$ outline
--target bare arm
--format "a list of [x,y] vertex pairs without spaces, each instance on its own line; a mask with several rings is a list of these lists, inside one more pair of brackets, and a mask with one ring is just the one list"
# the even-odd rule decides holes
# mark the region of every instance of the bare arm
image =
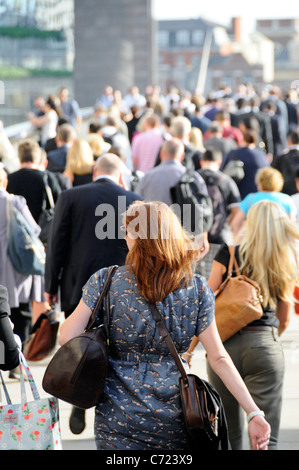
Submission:
[[32,114],[29,114],[28,117],[31,123],[35,126],[41,127],[42,126],[49,120],[49,116],[47,114],[40,116],[36,116]]
[[[226,270],[225,266],[216,261],[213,261],[211,274],[209,279],[208,284],[212,291],[214,292],[218,289],[222,282],[223,274],[224,274]],[[195,336],[194,336],[188,349],[187,352],[182,355],[182,356],[188,363],[190,365],[193,353],[199,342],[199,339]]]
[[234,237],[237,237],[239,233],[246,218],[246,217],[245,213],[239,208],[237,207],[236,206],[232,212],[232,215],[230,219],[229,224],[231,226]]
[[[210,326],[200,334],[199,339],[206,351],[209,362],[212,368],[222,381],[244,410],[247,415],[253,411],[259,410],[258,406],[256,405],[240,375],[223,345],[217,329],[215,319]],[[267,449],[268,441],[270,434],[270,426],[262,416],[258,415],[253,418],[248,424],[248,428],[253,448],[257,450],[262,448]]]
[[278,331],[279,336],[281,336],[287,328],[289,324],[292,306],[292,305],[293,304],[282,301],[278,301],[277,307],[276,314],[279,320],[279,324]]
[[65,320],[61,326],[59,338],[59,344],[62,345],[79,335],[84,331],[87,325],[91,315],[92,311],[81,299],[80,303],[71,315]]

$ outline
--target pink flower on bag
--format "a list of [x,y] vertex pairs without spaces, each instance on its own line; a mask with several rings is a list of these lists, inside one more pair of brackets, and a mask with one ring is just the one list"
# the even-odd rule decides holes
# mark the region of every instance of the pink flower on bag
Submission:
[[40,435],[39,431],[33,431],[30,435],[31,439],[35,441],[38,441],[40,437]]
[[26,420],[28,420],[33,417],[33,413],[29,413],[23,418]]
[[0,432],[0,440],[1,442],[3,437],[3,433],[1,430]]

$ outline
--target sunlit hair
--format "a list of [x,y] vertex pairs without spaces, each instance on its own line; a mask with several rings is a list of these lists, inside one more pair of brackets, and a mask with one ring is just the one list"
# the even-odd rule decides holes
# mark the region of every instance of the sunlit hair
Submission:
[[91,172],[94,164],[94,159],[92,150],[90,146],[86,140],[80,139],[76,139],[69,150],[67,156],[66,170],[73,174],[82,175]]
[[265,168],[261,168],[257,173],[255,179],[256,184],[260,186],[262,191],[280,192],[282,189],[284,184],[284,180],[282,174],[277,170],[271,167],[267,167]]
[[190,137],[190,142],[194,147],[197,151],[198,150],[202,152],[205,152],[205,149],[203,141],[203,136],[202,132],[199,128],[193,127],[191,128]]
[[127,257],[126,264],[130,271],[131,277],[134,272],[139,291],[147,301],[161,301],[171,292],[180,287],[187,286],[192,278],[195,262],[199,257],[199,248],[183,229],[179,220],[169,206],[160,202],[134,202],[124,215],[124,222],[128,235],[136,240]]
[[258,283],[262,291],[264,308],[268,305],[274,309],[278,299],[288,302],[293,302],[293,293],[297,278],[297,265],[296,244],[299,239],[299,229],[297,225],[291,221],[285,211],[277,204],[271,201],[263,200],[253,205],[248,214],[246,224],[246,230],[244,239],[240,246],[240,251],[241,269],[242,273]]
[[98,134],[93,134],[95,133],[88,135],[87,140],[93,152],[94,157],[98,158],[103,152],[105,148],[105,142],[103,138]]

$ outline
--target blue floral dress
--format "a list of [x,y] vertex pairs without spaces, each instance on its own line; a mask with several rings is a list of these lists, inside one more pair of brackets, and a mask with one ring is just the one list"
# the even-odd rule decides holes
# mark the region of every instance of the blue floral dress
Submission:
[[[131,278],[125,267],[119,267],[113,277],[109,292],[110,308],[110,324],[109,331],[110,349],[109,372],[105,386],[103,398],[96,408],[95,421],[95,437],[98,450],[145,450],[158,449],[175,450],[188,448],[188,439],[181,409],[178,382],[180,374],[169,352],[167,345],[160,335],[147,303],[137,290],[136,280]],[[164,318],[165,323],[180,354],[187,350],[194,335],[197,336],[208,327],[214,317],[214,295],[203,278],[195,274],[191,285],[185,289],[178,289],[169,294],[162,302],[157,303],[157,307]],[[108,268],[104,268],[93,275],[83,289],[83,301],[93,310],[103,285]]]

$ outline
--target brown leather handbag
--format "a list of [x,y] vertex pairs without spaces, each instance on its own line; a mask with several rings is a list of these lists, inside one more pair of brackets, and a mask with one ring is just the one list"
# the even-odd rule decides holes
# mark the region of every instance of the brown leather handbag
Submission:
[[100,400],[104,387],[108,370],[108,336],[109,314],[109,298],[108,293],[111,280],[118,266],[113,266],[109,268],[101,294],[92,313],[91,317],[85,332],[69,341],[62,346],[53,357],[45,372],[42,385],[44,390],[51,395],[80,408],[87,409],[94,407]]
[[[238,264],[235,257],[235,247],[229,246],[230,258],[227,277],[215,293],[215,318],[218,330],[222,341],[224,342],[247,325],[256,320],[260,319],[263,315],[263,311],[262,304],[263,300],[260,288],[256,282],[241,274]],[[233,268],[235,266],[236,276],[233,276]]]
[[40,316],[32,328],[30,337],[26,344],[25,344],[23,353],[25,357],[28,361],[35,362],[41,361],[52,353],[56,345],[57,335],[59,326],[59,322],[56,318],[56,311],[54,307],[48,312],[46,312],[40,315]]
[[190,440],[190,447],[197,449],[201,445],[206,450],[227,450],[230,448],[226,418],[222,401],[218,393],[211,384],[203,380],[196,375],[187,373],[162,317],[155,304],[149,303],[150,310],[159,330],[160,335],[165,341],[181,375],[179,379],[179,387],[182,409],[187,430]]

